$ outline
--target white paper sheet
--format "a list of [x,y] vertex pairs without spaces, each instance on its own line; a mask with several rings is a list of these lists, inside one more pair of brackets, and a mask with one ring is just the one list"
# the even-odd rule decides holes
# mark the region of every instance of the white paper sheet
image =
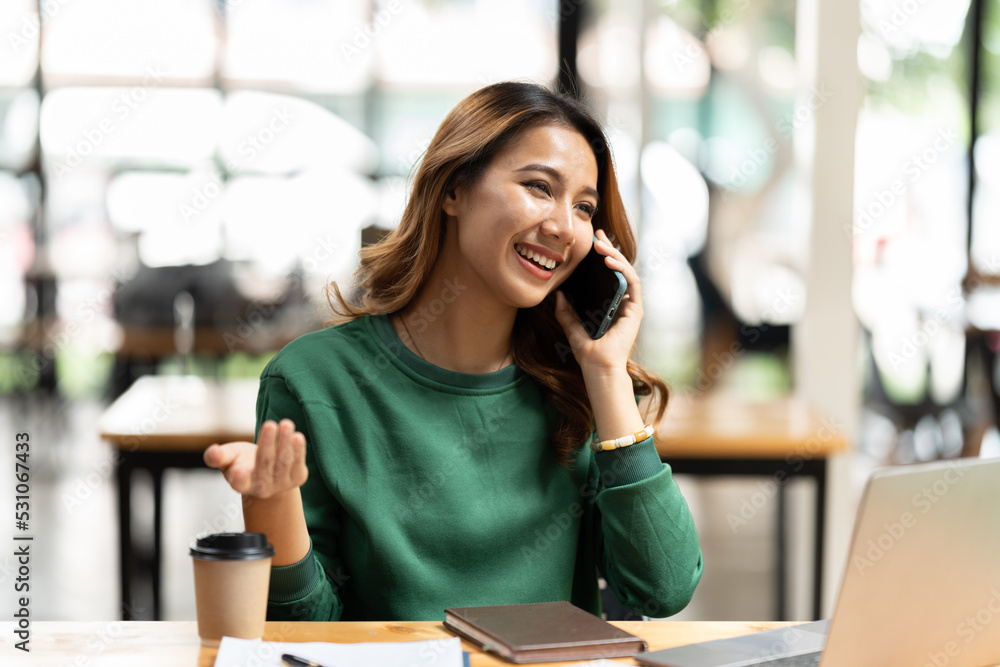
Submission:
[[288,667],[281,659],[282,653],[289,653],[318,663],[326,667],[368,667],[374,665],[381,667],[464,667],[460,640],[455,638],[406,642],[385,642],[342,644],[322,642],[271,642],[223,637],[214,667]]

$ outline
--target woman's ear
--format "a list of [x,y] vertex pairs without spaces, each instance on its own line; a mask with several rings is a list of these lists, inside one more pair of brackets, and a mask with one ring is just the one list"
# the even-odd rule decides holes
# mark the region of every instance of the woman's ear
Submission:
[[448,216],[457,217],[458,213],[464,202],[465,188],[457,186],[449,190],[445,195],[442,207],[443,210]]

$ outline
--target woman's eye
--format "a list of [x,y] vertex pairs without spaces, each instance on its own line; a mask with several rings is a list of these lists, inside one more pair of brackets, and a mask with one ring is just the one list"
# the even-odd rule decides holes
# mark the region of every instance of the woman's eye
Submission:
[[535,189],[540,191],[546,194],[550,194],[550,190],[548,184],[544,182],[540,181],[530,181],[523,184],[530,189]]
[[595,206],[588,204],[584,203],[579,205],[579,210],[583,211],[591,221],[594,217],[596,215],[597,209]]

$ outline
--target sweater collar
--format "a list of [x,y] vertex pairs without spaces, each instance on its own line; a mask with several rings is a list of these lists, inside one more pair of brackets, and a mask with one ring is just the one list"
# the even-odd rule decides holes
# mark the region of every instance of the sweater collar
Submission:
[[493,389],[503,387],[513,382],[524,373],[516,364],[511,364],[495,372],[484,374],[472,374],[456,372],[439,367],[421,358],[406,347],[398,337],[387,315],[371,315],[370,321],[378,337],[403,364],[419,375],[436,382],[455,387],[473,389]]

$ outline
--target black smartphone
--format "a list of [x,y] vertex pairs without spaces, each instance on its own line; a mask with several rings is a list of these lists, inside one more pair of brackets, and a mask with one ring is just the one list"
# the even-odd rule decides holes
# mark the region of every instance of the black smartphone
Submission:
[[605,334],[612,322],[627,288],[627,283],[621,272],[608,268],[605,263],[605,256],[599,254],[593,246],[590,251],[572,273],[560,287],[577,314],[592,339],[599,339]]

